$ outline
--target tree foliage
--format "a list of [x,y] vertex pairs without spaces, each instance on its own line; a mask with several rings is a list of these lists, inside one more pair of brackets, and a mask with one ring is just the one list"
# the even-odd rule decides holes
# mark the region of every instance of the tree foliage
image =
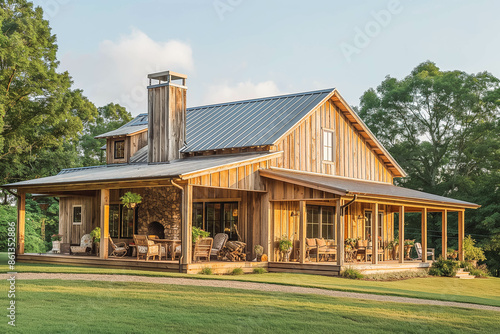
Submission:
[[[500,102],[500,81],[488,72],[471,74],[460,71],[442,71],[433,63],[428,61],[419,65],[407,76],[400,80],[389,76],[375,89],[370,89],[364,93],[360,100],[360,115],[372,131],[407,172],[409,176],[398,181],[399,185],[427,192],[473,202],[483,206],[477,210],[468,210],[466,214],[466,231],[485,245],[492,241],[492,236],[500,234],[500,124],[499,120]],[[434,245],[440,248],[440,214],[431,214],[431,219],[429,223],[430,237]],[[418,217],[409,220],[409,233],[412,238],[420,238]],[[450,246],[457,248],[457,241],[450,238]],[[457,219],[450,220],[450,231],[456,229],[453,222]]]

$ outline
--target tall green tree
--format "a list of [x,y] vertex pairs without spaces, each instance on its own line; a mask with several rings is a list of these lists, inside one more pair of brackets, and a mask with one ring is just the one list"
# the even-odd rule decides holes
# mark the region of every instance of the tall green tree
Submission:
[[[500,218],[498,211],[500,180],[500,128],[499,124],[500,100],[500,81],[490,73],[486,72],[471,74],[460,71],[442,71],[433,63],[428,61],[419,65],[407,76],[400,80],[389,76],[375,89],[370,89],[364,93],[360,100],[359,115],[407,172],[409,176],[396,182],[403,186],[436,194],[474,202],[484,206],[477,210],[468,210],[466,214],[466,233],[472,233],[474,238],[482,241],[484,246],[492,240],[492,236],[500,232]],[[440,215],[434,215],[429,226],[434,245],[440,248]],[[413,225],[409,222],[409,236],[420,238],[417,216]],[[457,247],[455,239],[450,237],[450,246]],[[450,229],[456,229],[452,219]]]
[[58,153],[76,147],[79,134],[83,131],[85,123],[90,121],[98,114],[95,106],[80,91],[71,88],[72,83],[71,78],[67,72],[58,73],[57,69],[59,64],[56,58],[57,45],[55,36],[51,32],[48,21],[44,20],[42,9],[25,0],[2,0],[0,4],[0,180],[2,184],[30,178],[40,177],[53,174],[55,168],[74,164],[75,160],[72,154],[58,156],[57,162],[59,166],[44,164],[49,160],[53,159]]

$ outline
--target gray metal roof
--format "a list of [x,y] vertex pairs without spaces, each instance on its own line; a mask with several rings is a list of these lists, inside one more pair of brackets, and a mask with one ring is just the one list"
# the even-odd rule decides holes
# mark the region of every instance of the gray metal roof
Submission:
[[308,173],[275,168],[268,170],[260,170],[261,176],[277,179],[285,179],[291,183],[306,183],[312,186],[320,186],[324,188],[329,188],[335,193],[343,195],[354,194],[359,195],[387,197],[399,199],[431,201],[458,206],[470,207],[475,208],[480,207],[477,204],[440,196],[406,188],[401,187],[386,183],[330,176],[323,176],[319,174]]
[[137,151],[130,159],[130,163],[147,163],[148,161],[148,144]]
[[149,164],[145,163],[123,164],[116,164],[88,167],[68,169],[62,170],[59,174],[52,176],[13,183],[4,185],[4,187],[14,187],[12,188],[82,183],[91,182],[95,183],[131,180],[151,179],[175,177],[185,174],[234,163],[239,163],[259,158],[264,159],[276,156],[276,152],[271,153],[267,152],[256,152],[250,153],[219,155],[192,157],[173,161],[169,163]]
[[117,136],[122,136],[131,134],[140,131],[148,129],[148,113],[139,115],[129,122],[117,129],[97,136],[94,138],[103,138]]

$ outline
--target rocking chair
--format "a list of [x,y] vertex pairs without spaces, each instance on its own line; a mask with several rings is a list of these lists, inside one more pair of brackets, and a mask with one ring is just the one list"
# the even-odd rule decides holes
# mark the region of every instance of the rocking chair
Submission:
[[128,249],[129,249],[128,245],[124,242],[119,242],[115,244],[113,241],[111,237],[109,237],[109,239],[111,246],[113,250],[110,256],[123,257],[128,253]]

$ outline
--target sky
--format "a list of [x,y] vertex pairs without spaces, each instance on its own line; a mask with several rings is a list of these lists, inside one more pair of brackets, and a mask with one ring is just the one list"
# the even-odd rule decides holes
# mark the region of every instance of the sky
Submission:
[[147,112],[147,74],[170,70],[188,75],[188,106],[193,106],[336,87],[350,105],[359,105],[359,99],[367,89],[377,87],[386,76],[403,78],[420,63],[430,60],[443,70],[460,70],[470,73],[487,71],[500,78],[500,22],[497,18],[500,8],[500,1],[463,1],[459,0],[419,1],[377,0],[373,1],[216,0],[35,0],[34,5],[42,7],[57,39],[60,71],[68,70],[74,81],[74,88],[83,89],[85,95],[98,107],[113,102],[124,106],[134,115]]

